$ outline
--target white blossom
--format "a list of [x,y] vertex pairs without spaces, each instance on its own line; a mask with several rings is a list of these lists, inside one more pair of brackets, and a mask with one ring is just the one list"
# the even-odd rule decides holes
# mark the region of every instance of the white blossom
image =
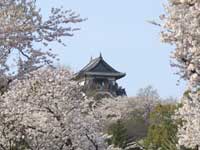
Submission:
[[200,0],[168,0],[168,4],[165,6],[166,10],[165,18],[163,18],[162,30],[161,34],[161,38],[163,42],[169,43],[175,46],[175,50],[172,52],[172,56],[173,62],[172,66],[178,68],[178,73],[180,77],[186,80],[188,84],[188,88],[182,100],[182,107],[178,111],[176,117],[182,120],[182,125],[180,125],[178,129],[179,145],[182,145],[186,147],[193,148],[200,145],[200,96],[199,92],[200,82]]
[[200,94],[199,92],[195,93],[188,91],[188,92],[182,99],[182,105],[183,105],[176,114],[175,119],[180,119],[182,120],[182,124],[180,126],[178,131],[179,145],[186,146],[184,147],[194,148],[198,145],[200,145],[200,140],[199,142],[200,136],[200,98]]
[[175,45],[175,51],[173,51],[172,58],[174,61],[172,65],[178,68],[180,76],[183,78],[191,81],[192,86],[198,86],[200,81],[200,78],[196,78],[196,73],[199,77],[200,69],[200,54],[200,39],[199,25],[200,17],[200,1],[192,0],[171,0],[168,5],[164,6],[166,7],[166,14],[164,19],[163,20],[163,26],[162,24],[163,30],[161,36],[162,41],[165,42]]
[[[62,8],[52,8],[49,14],[48,18],[44,19],[37,4],[37,0],[0,0],[0,74],[11,71],[15,71],[15,74],[19,73],[19,77],[20,76],[25,73],[35,70],[44,65],[48,65],[52,63],[56,56],[52,51],[50,43],[55,42],[59,43],[64,45],[61,38],[66,37],[73,36],[74,32],[79,29],[75,27],[74,28],[70,27],[73,24],[81,22],[85,19],[80,19],[80,16],[71,10],[65,10]],[[14,69],[11,63],[12,61],[14,65]],[[11,61],[10,59],[14,59]],[[15,64],[18,63],[18,65]]]
[[76,150],[93,150],[97,149],[102,150],[106,149],[107,145],[105,141],[103,130],[106,120],[115,120],[115,118],[119,119],[122,115],[122,111],[126,111],[121,107],[125,107],[126,101],[117,102],[116,100],[111,99],[107,100],[103,100],[100,102],[85,97],[80,86],[75,82],[71,80],[71,74],[68,70],[60,68],[60,69],[43,68],[26,75],[23,80],[16,80],[12,82],[9,90],[0,97],[0,146],[4,149],[9,149],[9,147],[18,147],[21,145],[25,145],[27,149],[52,150],[67,150],[71,149]]

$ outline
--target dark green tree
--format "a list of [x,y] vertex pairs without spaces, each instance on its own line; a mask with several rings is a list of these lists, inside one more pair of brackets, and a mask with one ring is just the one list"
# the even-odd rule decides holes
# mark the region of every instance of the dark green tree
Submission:
[[128,134],[127,136],[127,130],[125,126],[123,121],[122,120],[118,120],[117,122],[113,124],[109,127],[108,132],[111,136],[112,134],[112,138],[111,138],[108,143],[111,145],[112,144],[116,146],[117,147],[124,148],[126,146]]
[[162,150],[169,150],[171,149],[176,150],[177,136],[176,138],[177,130],[177,123],[173,120],[173,116],[175,112],[176,108],[176,105],[172,104],[167,104],[163,105],[159,104],[159,105],[155,107],[155,108],[150,114],[150,123],[147,136],[145,140],[145,147],[147,147],[147,149],[150,147],[154,149],[158,149],[159,148]]

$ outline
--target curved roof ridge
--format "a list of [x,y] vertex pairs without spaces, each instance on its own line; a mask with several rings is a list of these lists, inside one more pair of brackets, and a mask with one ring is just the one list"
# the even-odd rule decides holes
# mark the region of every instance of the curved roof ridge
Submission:
[[94,66],[98,64],[100,60],[98,56],[98,58],[92,59],[84,68],[79,71],[81,72],[88,71],[89,70],[94,68],[92,67],[96,67]]
[[94,59],[93,59],[84,67],[77,73],[74,75],[78,78],[82,77],[80,76],[89,75],[96,75],[101,76],[103,75],[108,76],[112,76],[116,78],[117,79],[124,77],[127,74],[123,73],[122,73],[116,70],[104,60],[101,54],[100,55],[100,56]]

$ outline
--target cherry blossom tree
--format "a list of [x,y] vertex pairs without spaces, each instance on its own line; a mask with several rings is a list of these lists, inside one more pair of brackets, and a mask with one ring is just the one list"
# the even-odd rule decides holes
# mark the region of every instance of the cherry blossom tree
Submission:
[[7,92],[0,96],[0,149],[4,150],[17,148],[21,149],[46,150],[94,150],[109,149],[113,150],[118,148],[112,145],[108,146],[105,140],[113,136],[111,135],[106,135],[105,130],[109,123],[111,124],[120,119],[125,119],[131,115],[132,115],[135,110],[143,110],[143,117],[145,118],[149,109],[153,109],[158,102],[158,100],[149,98],[148,94],[146,99],[141,89],[141,93],[136,97],[131,98],[125,97],[120,97],[113,99],[109,98],[109,99],[96,100],[86,97],[82,91],[82,87],[76,82],[71,80],[73,75],[68,69],[62,68],[57,68],[43,67],[24,75],[24,79],[16,79],[12,81]]
[[172,52],[172,59],[174,60],[172,65],[178,68],[178,73],[182,78],[187,80],[194,86],[198,86],[199,84],[200,79],[199,77],[200,73],[199,50],[198,50],[200,46],[199,38],[200,34],[199,23],[199,16],[200,2],[196,0],[169,0],[168,5],[165,6],[166,10],[166,15],[161,15],[160,18],[163,19],[164,24],[162,25],[163,29],[161,33],[161,38],[163,42],[166,42],[175,45],[175,51]]
[[60,44],[65,45],[62,41],[64,37],[68,37],[73,36],[74,32],[79,29],[75,27],[73,28],[70,26],[76,26],[73,24],[79,23],[85,20],[80,18],[80,16],[71,10],[65,10],[62,8],[52,8],[49,14],[48,18],[43,18],[36,0],[0,0],[0,79],[4,79],[8,82],[0,82],[0,93],[4,93],[11,82],[13,80],[16,78],[23,78],[23,75],[39,68],[43,66],[52,65],[53,61],[57,59],[56,54],[52,53],[51,43],[56,43]]
[[137,97],[138,101],[141,101],[137,103],[140,103],[135,106],[139,106],[138,109],[142,109],[145,110],[144,113],[145,118],[146,118],[145,120],[147,121],[149,117],[150,112],[154,109],[155,106],[159,103],[161,98],[160,97],[156,89],[155,89],[150,85],[144,88],[139,89],[138,94],[137,92]]
[[0,149],[5,150],[17,148],[35,150],[86,150],[97,150],[106,149],[107,146],[103,132],[105,122],[118,119],[125,116],[127,111],[124,107],[128,105],[128,101],[118,103],[118,100],[112,99],[106,99],[101,101],[97,101],[92,99],[88,99],[82,91],[81,87],[75,82],[71,80],[72,75],[68,70],[61,68],[57,69],[47,68],[42,68],[25,75],[23,80],[14,80],[10,85],[10,89],[0,97]]
[[[20,76],[25,73],[36,69],[44,65],[52,63],[52,59],[56,57],[51,51],[49,44],[53,42],[57,42],[63,44],[62,38],[68,36],[73,36],[73,32],[78,29],[69,27],[73,24],[81,22],[85,19],[80,18],[78,14],[70,10],[64,10],[61,8],[52,8],[49,17],[46,19],[43,18],[39,8],[37,6],[37,0],[0,0],[0,75],[7,72],[11,69],[16,71]],[[15,69],[11,68],[10,58],[14,59],[16,68]]]
[[200,114],[199,110],[200,108],[200,93],[198,92],[193,93],[191,92],[186,92],[182,99],[182,105],[183,105],[176,114],[175,119],[179,119],[182,120],[182,124],[179,127],[178,138],[179,136],[179,145],[191,148],[196,148],[197,146],[199,150],[200,143],[199,138],[200,140],[200,118],[199,120]]
[[168,0],[168,2],[165,6],[166,10],[166,14],[159,17],[163,20],[161,38],[163,42],[169,43],[175,46],[175,50],[172,53],[172,57],[173,61],[172,66],[176,67],[178,70],[177,74],[179,74],[181,78],[185,79],[188,83],[188,88],[185,93],[182,100],[183,107],[181,107],[177,113],[177,118],[182,119],[182,124],[179,128],[178,136],[179,138],[179,145],[182,145],[186,147],[193,148],[200,146],[199,140],[200,136],[200,117],[199,119],[200,113],[199,111],[200,107],[199,101],[200,95],[199,96],[200,76],[200,37],[200,4],[200,0]]

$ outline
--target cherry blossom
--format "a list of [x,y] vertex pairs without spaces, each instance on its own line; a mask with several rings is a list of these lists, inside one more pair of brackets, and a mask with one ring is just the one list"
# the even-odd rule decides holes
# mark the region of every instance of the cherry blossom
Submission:
[[71,80],[72,76],[71,72],[68,70],[63,68],[55,69],[47,67],[49,68],[42,68],[25,75],[22,80],[16,79],[10,85],[8,91],[3,94],[0,98],[0,144],[0,149],[8,149],[23,146],[27,149],[40,150],[70,150],[68,149],[77,150],[99,150],[107,148],[107,143],[105,142],[104,129],[106,123],[114,121],[123,117],[125,117],[128,112],[128,105],[130,108],[130,99],[126,99],[122,100],[122,98],[114,99],[104,99],[100,101],[87,98],[80,87],[77,82]]
[[172,52],[172,59],[173,61],[172,66],[177,68],[178,70],[177,74],[179,74],[181,78],[186,80],[188,85],[187,89],[182,99],[182,107],[178,111],[176,117],[182,120],[182,125],[179,126],[178,136],[179,138],[179,145],[182,145],[186,147],[192,148],[199,147],[200,145],[199,141],[200,137],[200,97],[199,93],[200,79],[200,23],[199,25],[200,19],[200,0],[168,0],[168,3],[165,5],[166,13],[160,17],[163,20],[161,36],[162,41],[168,43],[172,44],[176,49]]
[[[38,8],[36,0],[0,0],[0,63],[0,74],[10,71],[15,71],[16,75],[19,71],[19,76],[25,73],[35,70],[44,65],[50,65],[55,58],[57,56],[50,51],[52,51],[50,43],[55,42],[65,45],[62,41],[63,37],[73,36],[74,32],[79,29],[75,27],[74,28],[70,27],[74,24],[84,21],[84,19],[81,19],[80,16],[71,10],[65,10],[62,8],[52,8],[47,19],[43,18],[39,8]],[[14,60],[15,68],[12,67],[10,57]],[[15,64],[18,63],[18,65]]]

